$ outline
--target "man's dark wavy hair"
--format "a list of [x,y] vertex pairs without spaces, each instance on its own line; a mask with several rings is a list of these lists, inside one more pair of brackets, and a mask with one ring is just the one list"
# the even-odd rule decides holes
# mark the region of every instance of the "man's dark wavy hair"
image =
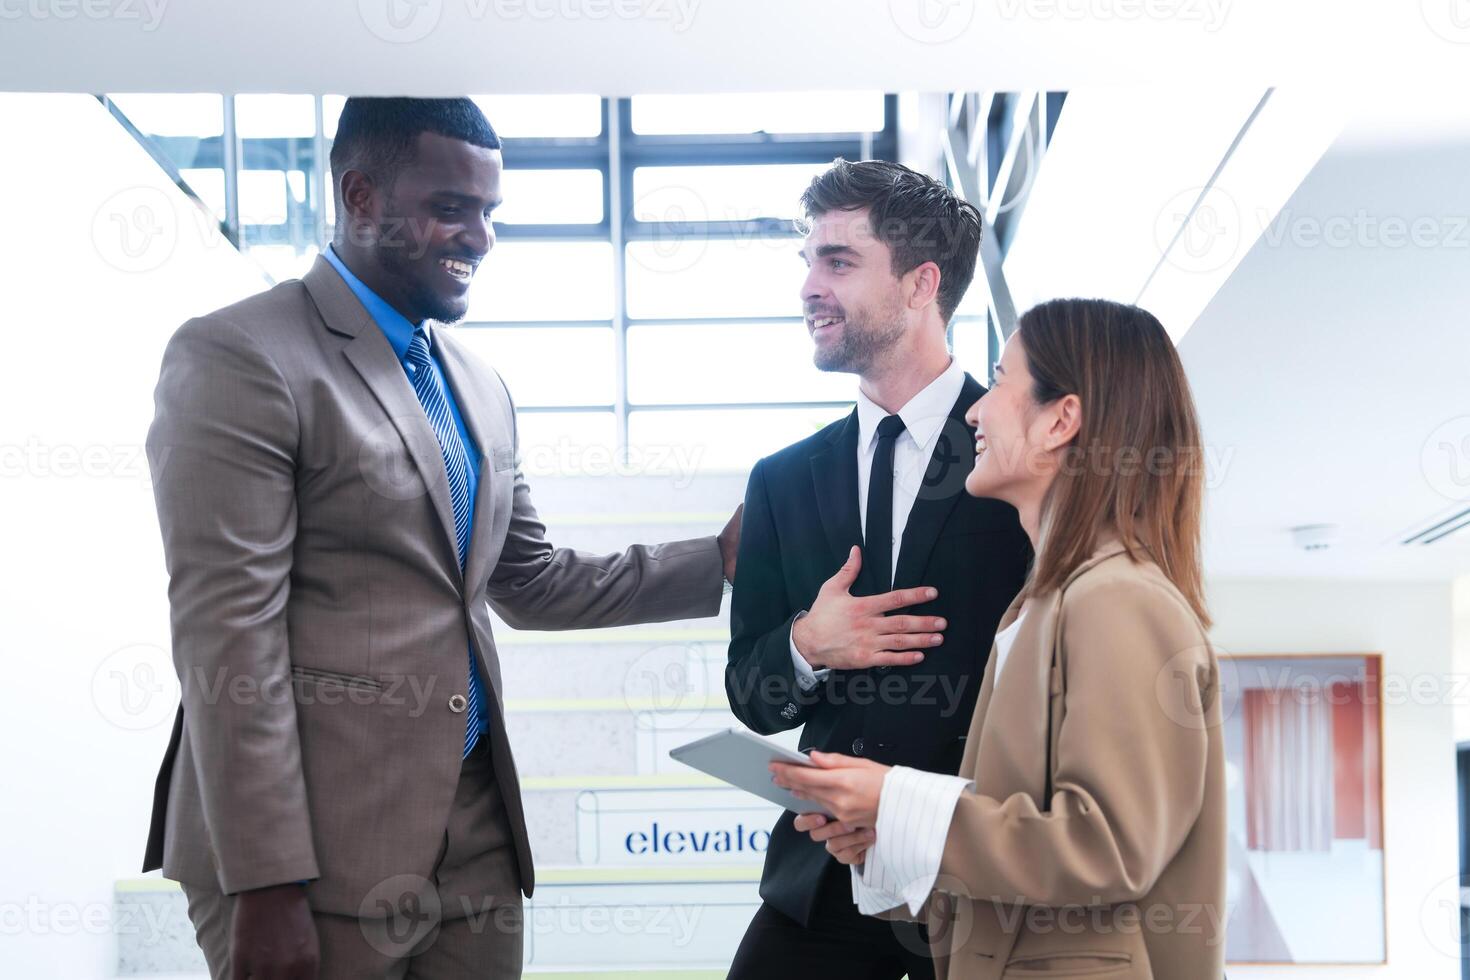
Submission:
[[900,276],[930,260],[938,266],[941,276],[937,307],[947,324],[974,277],[981,238],[982,221],[979,211],[938,181],[902,165],[882,160],[851,162],[838,157],[827,171],[813,179],[800,200],[806,219],[798,223],[803,233],[813,219],[832,211],[868,208],[875,235],[891,249],[893,274]]

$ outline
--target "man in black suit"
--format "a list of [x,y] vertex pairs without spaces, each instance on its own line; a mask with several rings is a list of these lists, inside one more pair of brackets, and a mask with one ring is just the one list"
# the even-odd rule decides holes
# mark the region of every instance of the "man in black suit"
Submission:
[[[746,725],[763,735],[804,725],[799,745],[938,772],[956,772],[998,620],[1023,583],[1031,552],[1013,507],[998,501],[968,497],[962,486],[973,465],[975,437],[963,414],[986,390],[958,366],[947,349],[946,325],[974,275],[982,225],[977,211],[936,181],[894,163],[836,161],[803,196],[807,235],[801,253],[810,270],[801,293],[818,369],[859,374],[858,406],[847,417],[755,464],[747,489],[726,681],[731,708]],[[736,954],[730,977],[932,977],[933,971],[922,927],[861,916],[853,903],[850,874],[785,813],[772,831],[760,891],[763,900]]]

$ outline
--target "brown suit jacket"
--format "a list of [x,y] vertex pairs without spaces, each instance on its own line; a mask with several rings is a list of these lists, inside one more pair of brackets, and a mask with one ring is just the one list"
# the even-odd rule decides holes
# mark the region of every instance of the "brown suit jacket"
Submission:
[[571,629],[715,615],[721,602],[721,560],[714,537],[593,556],[550,546],[520,471],[514,407],[498,374],[466,353],[449,328],[432,331],[436,354],[483,460],[465,569],[458,565],[447,479],[438,442],[386,337],[329,262],[320,257],[306,276],[182,325],[167,346],[155,395],[157,411],[147,441],[168,572],[173,656],[184,688],[181,710],[157,781],[154,817],[143,869],[229,893],[306,878],[317,910],[355,915],[372,888],[400,875],[429,876],[441,845],[461,766],[471,643],[491,702],[489,743],[516,857],[517,880],[483,883],[487,890],[532,892],[534,877],[515,768],[505,728],[501,682],[489,606],[516,628]]
[[[928,915],[939,977],[970,980],[1082,976],[1126,980],[1219,980],[1223,972],[1226,862],[1226,805],[1217,662],[1203,628],[1184,598],[1143,551],[1135,563],[1113,535],[1057,591],[1033,597],[998,680],[993,656],[984,678],[960,773],[976,786],[960,798],[949,830]],[[1014,622],[1023,607],[1019,597],[1001,620],[1002,629]]]

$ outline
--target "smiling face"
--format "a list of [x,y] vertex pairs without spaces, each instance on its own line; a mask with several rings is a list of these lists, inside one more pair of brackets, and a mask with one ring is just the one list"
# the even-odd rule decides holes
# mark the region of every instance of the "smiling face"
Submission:
[[966,413],[966,421],[977,428],[975,463],[965,482],[965,489],[971,496],[995,498],[1018,505],[1025,499],[1039,500],[1055,476],[1065,447],[1076,435],[1080,420],[1080,400],[1071,393],[1043,406],[1034,397],[1034,382],[1019,332],[1007,341],[991,387]]
[[355,232],[365,235],[362,252],[370,267],[364,281],[415,324],[427,318],[451,324],[466,315],[469,286],[479,265],[495,243],[490,213],[501,203],[502,152],[431,132],[419,133],[413,159],[404,166],[389,189],[378,188],[367,176],[353,170],[344,177],[343,199],[360,223]]
[[891,250],[871,229],[868,209],[832,211],[814,217],[800,253],[810,269],[801,289],[807,327],[815,345],[813,360],[819,370],[865,374],[898,344],[906,329],[908,312],[903,295],[904,277],[894,276]]

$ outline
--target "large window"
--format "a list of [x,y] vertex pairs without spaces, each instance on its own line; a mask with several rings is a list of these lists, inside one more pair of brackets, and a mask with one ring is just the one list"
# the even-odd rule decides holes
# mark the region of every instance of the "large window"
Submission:
[[[507,137],[506,209],[517,209],[498,226],[499,241],[462,332],[501,370],[532,422],[523,421],[523,456],[528,467],[578,473],[583,450],[623,448],[648,467],[670,458],[703,468],[742,470],[754,459],[829,422],[851,398],[851,379],[816,372],[800,316],[799,286],[804,274],[793,224],[802,190],[835,157],[894,156],[893,101],[880,94],[797,95],[752,97],[656,96],[597,101],[601,127],[519,138],[502,125],[500,112],[516,117],[514,104],[484,103],[488,116]],[[549,216],[571,212],[574,200],[585,216],[561,222]],[[589,170],[600,178],[594,204],[591,178],[563,179]],[[516,203],[514,179],[519,172],[527,201]]]
[[[803,188],[835,158],[896,158],[896,98],[878,93],[780,93],[720,96],[660,95],[611,100],[577,95],[475,97],[505,143],[504,205],[496,214],[497,246],[477,276],[459,336],[505,378],[520,411],[523,461],[531,472],[579,473],[579,459],[605,460],[618,449],[651,461],[675,446],[699,468],[744,470],[751,461],[833,420],[852,399],[852,378],[814,369],[798,296],[805,271],[793,223]],[[224,231],[274,279],[300,276],[328,241],[334,217],[326,162],[343,98],[288,95],[195,96],[115,95],[108,100],[220,220]]]

